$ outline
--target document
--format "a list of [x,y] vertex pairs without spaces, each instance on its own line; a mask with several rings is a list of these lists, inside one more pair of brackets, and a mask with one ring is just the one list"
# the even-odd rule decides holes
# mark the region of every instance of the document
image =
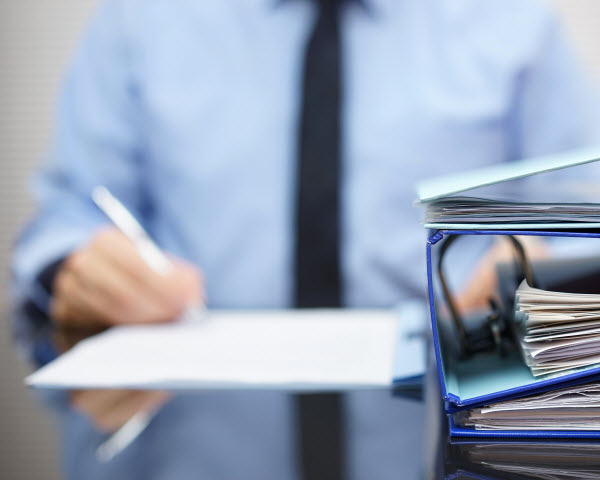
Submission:
[[506,430],[565,431],[600,431],[600,383],[596,382],[583,385],[568,387],[519,399],[504,401],[480,408],[476,408],[455,414],[455,422],[464,427],[489,430]]
[[390,388],[393,377],[393,366],[398,340],[399,315],[393,311],[324,310],[284,311],[210,311],[203,321],[155,325],[114,327],[103,333],[80,342],[74,348],[28,377],[25,382],[32,387],[62,389],[100,389],[104,388],[190,390],[227,389],[282,389],[296,391],[321,391],[363,388]]
[[600,363],[600,294],[579,294],[547,291],[530,287],[524,280],[516,291],[515,316],[518,326],[520,345],[525,361],[535,376],[548,375],[567,370],[585,367]]
[[480,224],[492,225],[496,223],[538,225],[551,225],[569,223],[596,224],[600,223],[600,210],[597,203],[588,203],[520,202],[497,199],[462,196],[454,196],[435,201],[428,205],[425,214],[425,224]]

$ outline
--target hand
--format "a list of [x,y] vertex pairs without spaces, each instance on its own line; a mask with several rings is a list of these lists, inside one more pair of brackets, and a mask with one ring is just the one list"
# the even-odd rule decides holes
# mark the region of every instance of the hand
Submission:
[[[466,285],[456,299],[456,305],[459,311],[463,313],[474,310],[489,308],[488,299],[493,296],[497,290],[496,264],[509,261],[515,256],[513,246],[505,239],[502,241],[498,241],[488,251],[478,264]],[[522,236],[517,238],[523,246],[525,250],[528,260],[540,259],[547,258],[549,254],[549,247],[541,238],[530,236]]]
[[61,326],[74,327],[96,325],[108,325],[167,322],[176,319],[186,307],[199,301],[204,297],[200,272],[190,264],[174,259],[174,268],[166,274],[162,275],[149,268],[128,238],[115,228],[108,228],[97,233],[89,244],[67,257],[56,276],[53,287],[53,298],[51,304],[51,318]]
[[71,403],[73,407],[90,417],[96,428],[105,433],[113,433],[121,427],[135,414],[139,411],[154,411],[168,401],[171,397],[170,393],[159,391],[113,390],[79,390],[71,392]]

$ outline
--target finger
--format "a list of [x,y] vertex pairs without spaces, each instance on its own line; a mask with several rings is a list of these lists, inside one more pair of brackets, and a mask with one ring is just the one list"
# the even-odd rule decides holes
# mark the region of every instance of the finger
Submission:
[[109,260],[101,254],[89,254],[72,267],[76,268],[76,276],[83,286],[89,301],[103,308],[105,314],[113,324],[130,323],[140,323],[166,321],[175,317],[181,312],[172,305],[166,305],[144,286],[135,281],[121,266]]
[[110,325],[105,321],[97,318],[93,318],[88,312],[81,310],[69,303],[70,300],[53,298],[50,305],[50,316],[53,323],[60,328],[80,328],[85,329],[106,326]]
[[[116,303],[117,310],[128,311],[127,316],[111,310],[112,317],[119,316],[120,322],[134,323],[172,320],[180,315],[185,307],[191,303],[197,303],[202,296],[202,283],[197,269],[179,260],[168,275],[159,275],[149,269],[141,259],[128,239],[118,231],[106,230],[97,235],[88,250],[75,255],[69,260],[69,265],[78,275],[81,282],[86,284],[91,289],[102,290],[97,293],[109,296],[106,303],[112,306]],[[111,278],[119,278],[125,282],[120,285]],[[154,281],[146,282],[153,277]]]
[[107,327],[105,326],[86,325],[84,326],[79,325],[75,326],[71,326],[66,328],[58,328],[53,330],[52,337],[52,341],[59,353],[64,353],[74,347],[78,343],[92,336],[96,335],[105,331]]
[[[71,393],[71,399],[72,405],[91,419],[94,424],[99,430],[109,432],[116,430],[122,425],[117,421],[118,417],[118,412],[122,409],[122,405],[131,401],[130,399],[138,394],[137,392],[128,390],[84,390]],[[126,419],[125,420],[121,423],[125,423]]]
[[132,393],[125,398],[115,407],[104,411],[99,420],[100,425],[104,428],[114,431],[121,427],[136,414],[142,411],[146,412],[150,415],[162,405],[167,402],[170,397],[168,393],[160,391],[137,391]]
[[196,267],[189,263],[178,259],[173,259],[174,266],[175,264],[174,275],[175,279],[184,295],[188,305],[206,301],[205,300],[204,280],[201,272]]
[[85,288],[78,282],[74,274],[68,270],[64,270],[59,273],[55,282],[53,296],[50,307],[51,316],[60,326],[83,327],[107,324],[105,315],[101,303],[98,299],[91,297],[85,292]]
[[106,261],[127,273],[130,278],[140,287],[140,291],[146,292],[147,297],[171,312],[180,311],[186,306],[185,296],[174,280],[172,272],[163,275],[152,270],[143,260],[131,242],[123,234],[110,241],[99,241],[95,246]]
[[152,411],[168,400],[169,396],[166,392],[155,392],[124,390],[85,390],[72,393],[72,403],[74,407],[88,415],[96,426],[103,431],[110,432],[115,431],[123,425],[140,410]]
[[73,407],[95,418],[102,414],[104,411],[113,407],[121,401],[132,392],[128,390],[76,390],[70,392],[70,399]]

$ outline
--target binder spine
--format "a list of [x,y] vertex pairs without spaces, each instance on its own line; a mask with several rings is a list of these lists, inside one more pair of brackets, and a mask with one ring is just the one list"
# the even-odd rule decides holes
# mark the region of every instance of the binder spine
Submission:
[[451,401],[447,398],[447,394],[442,364],[441,353],[439,345],[439,340],[435,310],[432,276],[431,246],[443,238],[443,232],[439,232],[430,238],[426,245],[426,260],[428,283],[428,299],[431,318],[431,322],[434,344],[434,348],[436,359],[436,363],[440,385],[442,396],[445,400]]

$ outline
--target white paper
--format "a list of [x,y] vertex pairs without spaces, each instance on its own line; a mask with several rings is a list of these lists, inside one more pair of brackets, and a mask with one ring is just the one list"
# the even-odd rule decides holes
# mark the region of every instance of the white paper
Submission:
[[600,384],[595,382],[590,384],[568,387],[514,400],[507,400],[491,405],[462,412],[455,417],[460,424],[478,429],[505,430],[555,430],[559,431],[572,430],[600,430]]
[[534,376],[555,374],[564,371],[598,364],[600,357],[600,294],[580,294],[548,291],[530,287],[524,280],[516,292],[515,316],[520,319],[520,344],[525,363],[529,366]]
[[316,391],[355,388],[385,388],[391,385],[397,336],[398,317],[396,313],[384,311],[362,311],[316,310],[312,311],[269,311],[261,312],[211,311],[204,321],[196,323],[182,322],[162,325],[117,327],[80,342],[71,350],[27,378],[26,383],[34,387],[65,389],[98,388],[125,388],[182,390],[245,388],[257,388]]

